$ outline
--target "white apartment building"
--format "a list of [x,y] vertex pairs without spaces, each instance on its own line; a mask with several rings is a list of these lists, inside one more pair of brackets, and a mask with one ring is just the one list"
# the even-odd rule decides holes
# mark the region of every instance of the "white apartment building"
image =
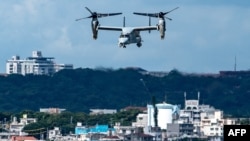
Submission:
[[219,110],[215,110],[210,112],[205,112],[201,113],[201,132],[206,136],[223,136],[223,112]]
[[43,57],[41,51],[33,51],[32,53],[32,57],[28,57],[25,59],[20,59],[20,56],[17,55],[12,57],[11,59],[6,61],[6,73],[9,74],[20,74],[24,75],[28,74],[43,75],[50,75],[63,69],[73,69],[73,65],[71,64],[57,64],[53,61],[54,57]]
[[190,123],[194,125],[194,133],[201,136],[214,137],[222,137],[223,135],[223,126],[226,125],[232,125],[236,123],[236,119],[224,119],[223,115],[223,111],[216,109],[215,108],[208,105],[200,104],[199,103],[199,99],[200,95],[198,92],[198,99],[196,100],[188,100],[186,99],[186,95],[184,92],[185,102],[185,107],[184,109],[180,111],[180,116],[177,122],[178,123]]

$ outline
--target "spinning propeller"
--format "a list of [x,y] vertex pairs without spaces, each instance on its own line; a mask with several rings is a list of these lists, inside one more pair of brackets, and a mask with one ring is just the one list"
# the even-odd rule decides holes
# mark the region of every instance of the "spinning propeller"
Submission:
[[134,12],[133,14],[145,16],[153,17],[157,18],[161,18],[164,19],[165,18],[169,20],[173,20],[171,18],[165,17],[165,15],[179,8],[180,7],[177,7],[167,12],[152,13],[142,13]]
[[84,7],[90,12],[91,15],[87,17],[76,19],[76,21],[77,21],[88,18],[97,19],[98,18],[110,16],[119,15],[123,13],[102,13],[92,12],[88,7]]

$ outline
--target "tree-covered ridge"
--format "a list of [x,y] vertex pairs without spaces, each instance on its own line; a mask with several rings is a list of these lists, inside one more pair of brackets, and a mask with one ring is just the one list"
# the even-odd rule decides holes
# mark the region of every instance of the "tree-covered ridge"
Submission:
[[[51,76],[25,75],[27,76],[17,75],[0,76],[0,111],[21,112],[19,111],[28,110],[37,111],[41,108],[48,108],[53,107],[64,108],[72,112],[88,112],[89,109],[98,108],[104,109],[105,108],[116,109],[118,110],[127,106],[145,106],[149,103],[151,103],[153,95],[156,99],[156,102],[162,102],[166,99],[167,103],[176,104],[180,104],[182,108],[184,104],[184,92],[187,92],[187,99],[197,99],[197,93],[200,92],[200,104],[208,104],[218,109],[224,110],[224,114],[236,116],[249,116],[250,114],[248,99],[250,98],[250,76],[236,76],[232,77],[228,76],[217,76],[186,74],[181,73],[177,70],[172,70],[164,77],[157,77],[141,73],[142,69],[120,69],[116,70],[108,69],[99,70],[78,68],[73,70],[63,70]],[[144,80],[147,90],[140,80]]]

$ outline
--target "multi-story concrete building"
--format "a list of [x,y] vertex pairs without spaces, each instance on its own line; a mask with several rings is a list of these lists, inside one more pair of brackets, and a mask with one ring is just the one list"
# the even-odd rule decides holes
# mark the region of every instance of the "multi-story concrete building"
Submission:
[[201,111],[199,103],[199,98],[200,94],[198,92],[198,99],[196,100],[193,99],[189,100],[186,99],[186,93],[184,93],[185,103],[184,109],[180,110],[180,115],[178,121],[178,123],[182,124],[185,123],[190,123],[194,125],[194,133],[197,134],[200,132],[200,122],[201,120],[200,115]]
[[209,137],[210,136],[223,136],[223,124],[224,126],[223,121],[224,121],[223,118],[223,112],[219,110],[213,110],[215,111],[206,112],[202,112],[201,115],[201,131],[203,135],[204,133],[204,135]]
[[[184,93],[185,101],[185,105],[184,109],[180,110],[180,115],[176,123],[181,124],[185,123],[186,124],[193,124],[194,129],[192,134],[200,137],[203,136],[210,138],[218,137],[222,137],[223,135],[223,126],[226,125],[231,125],[236,123],[236,119],[224,119],[223,116],[223,111],[216,109],[215,108],[208,105],[200,104],[199,103],[199,99],[200,95],[198,92],[198,98],[197,100],[191,99],[193,100],[187,100],[186,97],[186,93]],[[175,130],[172,127],[171,130]]]
[[166,136],[171,137],[175,137],[186,136],[184,135],[189,136],[193,136],[194,132],[193,133],[194,129],[194,125],[190,123],[182,123],[180,124],[176,123],[172,123],[167,125],[169,128],[167,132],[169,134]]
[[16,117],[14,117],[12,122],[10,123],[9,127],[9,131],[12,132],[16,132],[20,134],[22,133],[22,129],[25,128],[23,127],[31,123],[36,123],[37,121],[37,119],[35,118],[28,118],[26,113],[25,115],[24,113],[23,118],[20,118],[20,122],[18,122]]
[[57,64],[52,60],[55,58],[51,57],[43,57],[41,51],[33,51],[32,53],[32,57],[28,57],[25,59],[20,59],[20,56],[17,55],[12,57],[11,59],[6,61],[6,73],[9,74],[20,74],[24,75],[28,74],[43,75],[51,75],[63,69],[73,69],[73,65],[71,64]]

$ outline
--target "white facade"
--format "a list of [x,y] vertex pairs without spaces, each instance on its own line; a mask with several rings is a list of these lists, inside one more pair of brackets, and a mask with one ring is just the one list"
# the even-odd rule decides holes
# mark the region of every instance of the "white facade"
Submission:
[[[156,105],[158,112],[157,116],[158,122],[158,127],[160,127],[162,129],[167,129],[167,125],[168,123],[172,123],[173,121],[173,113],[177,112],[178,106],[173,105],[165,103],[158,103],[160,104],[156,104]],[[154,107],[151,105],[147,105],[148,112],[147,110],[148,118],[148,126],[155,127],[154,112]]]
[[201,132],[206,136],[223,136],[223,124],[224,126],[223,121],[224,121],[223,118],[223,112],[219,110],[216,110],[212,112],[205,112],[201,113]]
[[135,132],[136,128],[135,126],[121,126],[120,123],[115,123],[114,129],[115,129],[117,134],[120,134],[127,135]]
[[90,109],[91,113],[90,111],[90,115],[94,115],[103,114],[113,114],[117,113],[117,110],[115,109]]
[[132,125],[134,127],[146,127],[147,126],[148,116],[146,113],[141,113],[137,115],[136,122],[133,122]]
[[51,57],[43,57],[41,51],[33,51],[32,53],[32,57],[29,57],[23,60],[21,60],[19,56],[14,56],[9,60],[6,61],[6,73],[9,74],[20,74],[24,75],[28,74],[43,75],[50,75],[63,69],[73,69],[73,65],[71,64],[57,64],[52,60],[55,58]]
[[40,108],[40,112],[42,112],[52,114],[59,114],[67,109],[53,108]]
[[61,132],[59,128],[60,127],[54,127],[54,129],[53,130],[49,130],[48,137],[48,139],[52,140],[57,138],[58,137],[62,136],[61,135]]
[[19,59],[21,58],[18,56],[13,56],[12,59],[7,61],[6,66],[6,73],[9,74],[15,73],[17,74],[21,74],[22,65],[21,67],[21,65],[23,61]]
[[190,123],[194,125],[194,131],[195,135],[196,133],[202,136],[213,137],[219,137],[223,136],[223,126],[226,124],[235,124],[235,121],[232,119],[223,119],[223,111],[219,110],[216,109],[208,105],[199,104],[199,92],[198,95],[198,99],[196,100],[186,100],[186,95],[184,92],[185,100],[185,107],[182,111],[181,109],[179,120],[176,122],[181,123]]
[[25,114],[24,113],[23,118],[20,118],[20,122],[18,122],[16,117],[13,118],[13,120],[10,124],[10,129],[9,127],[10,132],[15,132],[20,134],[21,132],[22,134],[22,130],[26,124],[27,126],[28,124],[37,122],[37,119],[35,118],[27,118],[27,115]]

